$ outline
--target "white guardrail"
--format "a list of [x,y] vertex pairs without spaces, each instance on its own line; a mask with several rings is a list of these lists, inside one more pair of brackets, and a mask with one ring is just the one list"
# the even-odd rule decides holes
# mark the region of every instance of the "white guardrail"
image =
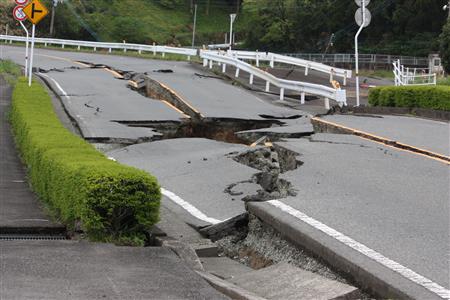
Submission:
[[[344,83],[346,78],[351,78],[351,71],[347,70],[334,68],[326,65],[272,53],[263,53],[243,51],[232,51],[232,55],[228,55],[224,52],[202,50],[198,51],[197,49],[150,45],[123,43],[110,43],[87,41],[55,39],[43,38],[36,38],[35,43],[47,45],[59,45],[63,48],[66,46],[74,46],[81,50],[81,47],[97,49],[106,49],[110,52],[114,49],[119,49],[124,51],[131,50],[137,51],[140,53],[144,52],[161,53],[163,57],[167,53],[185,55],[190,59],[191,56],[197,56],[199,53],[204,62],[205,67],[209,64],[212,69],[213,61],[221,64],[224,71],[227,65],[231,65],[236,67],[236,77],[238,77],[240,69],[250,74],[250,83],[253,84],[253,79],[255,76],[266,81],[266,90],[269,91],[271,84],[280,88],[280,99],[284,99],[285,90],[291,90],[301,92],[301,103],[305,104],[305,93],[321,96],[326,99],[326,106],[329,107],[329,99],[335,100],[341,105],[346,105],[346,91],[316,84],[282,79],[276,77],[271,74],[249,64],[239,59],[256,60],[258,66],[260,60],[270,60],[272,67],[275,62],[285,63],[305,67],[306,73],[311,69],[329,73],[331,78],[335,75],[344,77]],[[3,35],[0,35],[0,39],[10,43],[15,42],[25,42],[27,37]]]
[[236,58],[244,60],[251,60],[256,61],[256,66],[259,67],[259,61],[269,61],[272,68],[273,68],[275,63],[287,64],[301,67],[305,68],[305,76],[307,76],[310,69],[329,74],[330,78],[330,82],[333,80],[334,76],[341,77],[343,78],[343,85],[346,85],[347,78],[352,78],[352,70],[337,68],[331,66],[316,62],[306,60],[289,56],[287,56],[269,52],[243,51],[236,51],[232,50],[227,52],[229,56],[230,55]]
[[329,108],[329,99],[333,99],[341,105],[347,105],[346,100],[346,91],[341,89],[336,89],[322,85],[290,80],[281,79],[259,68],[253,66],[243,61],[225,54],[226,53],[221,54],[216,51],[210,51],[204,50],[200,52],[200,56],[203,60],[203,64],[206,68],[208,66],[212,69],[214,62],[220,63],[222,66],[222,71],[226,72],[226,66],[229,65],[236,67],[236,72],[235,76],[238,77],[241,69],[242,70],[250,74],[250,84],[253,84],[254,77],[260,78],[266,82],[266,92],[270,91],[270,84],[280,88],[280,100],[284,99],[285,90],[291,90],[301,92],[301,104],[305,103],[305,93],[321,96],[325,98],[326,107]]
[[[131,50],[138,51],[139,53],[146,52],[161,53],[163,56],[167,53],[185,55],[189,57],[197,55],[197,49],[172,47],[155,45],[132,44],[128,43],[114,43],[94,42],[90,41],[68,40],[58,39],[40,38],[36,38],[34,43],[40,44],[44,44],[45,46],[52,45],[59,45],[63,48],[66,46],[73,46],[78,47],[79,51],[81,47],[88,48],[93,48],[95,52],[98,49],[108,49],[109,53],[114,49],[119,49],[124,51]],[[4,40],[11,43],[14,42],[25,42],[27,37],[16,36],[12,36],[0,35],[0,40]]]
[[420,85],[437,85],[437,73],[425,73],[426,70],[420,69],[419,73],[417,68],[406,68],[401,64],[400,60],[393,63],[393,70],[395,78],[395,86]]

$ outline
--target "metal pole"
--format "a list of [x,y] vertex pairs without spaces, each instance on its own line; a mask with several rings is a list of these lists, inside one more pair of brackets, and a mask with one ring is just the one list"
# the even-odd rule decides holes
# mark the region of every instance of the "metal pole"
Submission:
[[232,39],[233,25],[233,21],[231,15],[230,17],[230,28],[229,43],[229,50],[233,49],[232,48],[232,41],[233,43]]
[[21,20],[20,23],[22,27],[26,33],[26,44],[25,67],[25,77],[28,77],[28,61],[29,43],[29,32],[26,27]]
[[356,106],[360,106],[360,95],[359,76],[359,62],[358,43],[358,39],[361,32],[364,27],[365,23],[365,17],[366,19],[365,12],[365,0],[362,0],[362,6],[363,18],[362,23],[356,35],[355,36],[355,65],[356,85]]
[[54,23],[55,13],[57,5],[57,1],[55,0],[53,0],[53,4],[51,20],[50,27],[50,37],[53,37],[54,27]]
[[229,50],[233,49],[232,48],[233,42],[233,23],[236,17],[236,14],[230,14],[230,27],[229,44]]
[[33,61],[34,52],[35,36],[35,24],[33,24],[32,29],[32,33],[31,48],[30,59],[29,74],[29,79],[28,77],[29,82],[29,86],[31,86],[32,80]]
[[193,29],[192,44],[192,48],[194,48],[195,42],[196,25],[197,19],[197,4],[195,4],[194,9],[194,20]]

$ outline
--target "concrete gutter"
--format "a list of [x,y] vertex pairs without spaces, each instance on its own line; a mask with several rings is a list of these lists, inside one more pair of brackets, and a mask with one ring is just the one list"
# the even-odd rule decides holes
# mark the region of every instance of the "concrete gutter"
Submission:
[[249,202],[246,209],[252,214],[259,218],[263,222],[269,225],[279,232],[285,238],[297,246],[304,249],[325,262],[335,270],[342,274],[363,289],[382,298],[407,299],[442,299],[435,294],[409,280],[397,273],[338,241],[315,228],[283,212],[267,203],[261,202]]

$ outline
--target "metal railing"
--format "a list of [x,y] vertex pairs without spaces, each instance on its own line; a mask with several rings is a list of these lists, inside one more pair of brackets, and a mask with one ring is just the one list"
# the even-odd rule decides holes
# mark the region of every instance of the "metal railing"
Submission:
[[352,71],[347,69],[337,68],[321,63],[306,60],[298,58],[269,52],[247,51],[228,51],[227,54],[233,57],[244,60],[251,60],[256,61],[256,66],[259,67],[259,61],[269,61],[272,68],[273,68],[275,63],[287,64],[301,67],[305,68],[305,76],[307,76],[310,69],[325,73],[330,76],[330,83],[334,78],[334,76],[341,77],[343,78],[343,85],[346,85],[346,79],[352,77]]
[[[107,49],[111,53],[113,49],[119,49],[125,52],[129,50],[139,51],[139,53],[146,52],[150,52],[154,54],[161,53],[164,57],[166,53],[185,55],[189,58],[192,56],[196,56],[198,51],[196,49],[172,47],[167,46],[151,45],[124,43],[110,43],[87,41],[71,40],[40,38],[35,38],[35,44],[44,44],[44,46],[55,45],[59,45],[62,49],[66,46],[73,46],[81,50],[81,47],[86,48],[91,48],[95,51],[98,49]],[[25,42],[27,37],[0,35],[0,39],[11,43],[14,42]]]
[[437,73],[426,73],[422,71],[424,70],[419,69],[419,73],[417,68],[405,68],[405,66],[401,64],[400,60],[393,63],[394,68],[393,70],[395,78],[395,86],[418,85],[436,85],[437,81]]
[[346,91],[341,89],[336,89],[322,85],[290,80],[281,79],[261,69],[234,57],[230,56],[225,53],[219,53],[216,51],[201,50],[200,52],[200,56],[203,60],[203,65],[206,67],[212,68],[215,62],[221,64],[222,68],[222,72],[225,72],[227,65],[234,66],[236,70],[235,78],[239,76],[240,70],[244,71],[250,74],[249,83],[253,84],[255,77],[262,79],[267,83],[265,89],[268,93],[270,90],[270,84],[280,88],[280,100],[284,100],[285,90],[291,90],[301,92],[301,104],[305,104],[305,95],[306,93],[320,96],[325,98],[325,106],[329,109],[329,99],[335,100],[337,102],[341,105],[346,105]]
[[[266,91],[270,91],[270,84],[280,88],[280,100],[284,99],[285,90],[291,90],[301,92],[301,103],[305,104],[305,93],[321,96],[326,99],[326,106],[329,107],[329,99],[333,99],[341,105],[346,105],[346,91],[321,85],[297,81],[286,80],[278,78],[271,74],[249,64],[239,59],[239,56],[245,59],[255,59],[259,65],[259,60],[267,60],[271,62],[271,65],[276,62],[305,66],[306,73],[310,69],[314,69],[325,72],[329,72],[332,76],[337,75],[346,76],[343,78],[351,78],[351,71],[342,69],[338,69],[321,64],[290,58],[285,56],[272,53],[262,53],[249,55],[244,53],[228,55],[223,52],[193,49],[153,45],[148,45],[124,43],[110,43],[87,41],[55,39],[43,38],[36,38],[34,43],[48,45],[59,45],[62,49],[66,46],[73,46],[81,50],[82,47],[87,48],[91,48],[95,51],[98,49],[108,49],[109,53],[114,49],[119,49],[125,51],[132,50],[142,52],[160,53],[164,56],[167,53],[186,55],[190,60],[190,57],[199,55],[204,61],[205,66],[209,64],[212,69],[213,61],[221,64],[224,71],[227,65],[236,66],[236,77],[238,77],[240,69],[250,74],[250,83],[253,84],[253,78],[257,77],[266,81]],[[0,39],[10,43],[15,42],[26,42],[26,37],[4,35],[0,35]]]
[[[359,62],[362,64],[371,64],[390,65],[399,59],[403,65],[414,66],[429,66],[429,59],[425,57],[420,57],[402,56],[394,55],[372,54],[359,54]],[[355,64],[355,54],[333,54],[293,53],[289,53],[285,56],[289,56],[326,64],[335,64],[342,63]]]

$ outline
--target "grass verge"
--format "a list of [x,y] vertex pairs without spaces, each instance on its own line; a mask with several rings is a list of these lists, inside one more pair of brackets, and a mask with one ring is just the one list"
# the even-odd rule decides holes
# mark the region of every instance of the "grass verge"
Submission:
[[9,60],[0,60],[0,73],[11,86],[15,86],[14,85],[18,77],[21,76],[21,69],[18,65],[13,62]]
[[14,89],[11,116],[11,121],[17,145],[28,168],[30,181],[35,192],[68,227],[73,229],[80,228],[87,233],[90,239],[129,245],[142,245],[145,239],[145,232],[159,220],[160,189],[156,179],[145,172],[122,165],[107,158],[88,143],[65,129],[54,112],[50,97],[42,86],[35,82],[29,88],[25,78],[19,78]]
[[414,108],[425,108],[439,110],[450,111],[450,86],[402,86],[398,87],[390,86],[385,87],[378,87],[369,90],[369,104],[373,106],[401,107]]

